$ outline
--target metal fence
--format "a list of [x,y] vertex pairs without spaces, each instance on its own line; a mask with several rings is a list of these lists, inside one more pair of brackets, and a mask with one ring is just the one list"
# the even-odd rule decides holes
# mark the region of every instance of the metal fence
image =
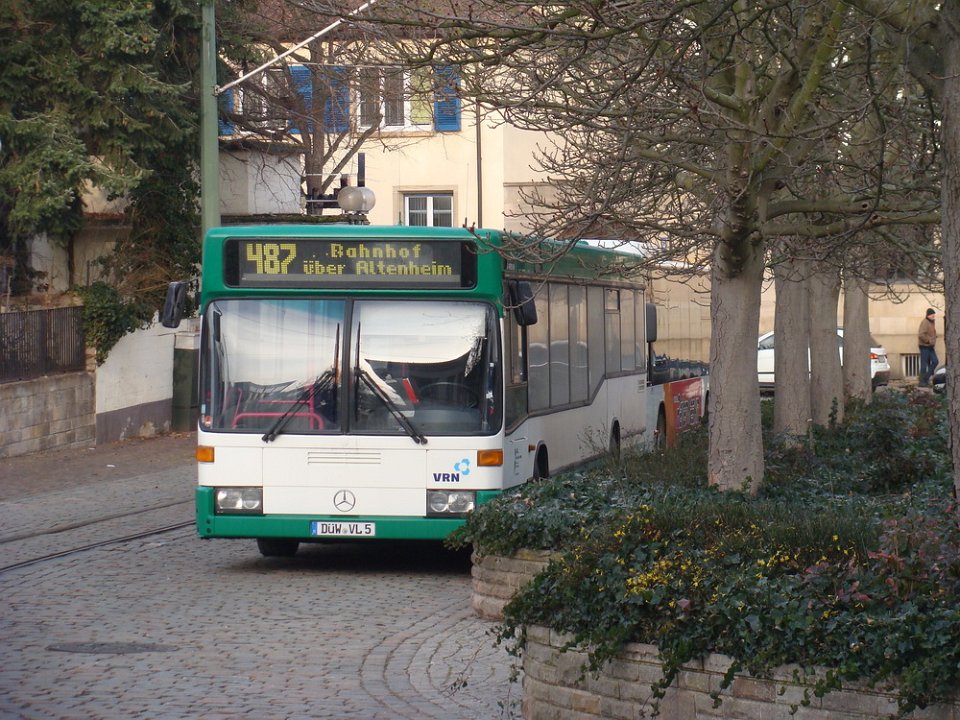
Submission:
[[82,307],[58,308],[0,313],[0,383],[19,381],[52,374],[81,371],[85,368],[85,350]]

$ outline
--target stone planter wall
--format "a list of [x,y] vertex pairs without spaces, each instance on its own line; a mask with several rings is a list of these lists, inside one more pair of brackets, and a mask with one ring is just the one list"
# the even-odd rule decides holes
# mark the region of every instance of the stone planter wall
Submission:
[[472,557],[472,608],[479,617],[486,620],[498,621],[503,619],[503,608],[518,590],[546,567],[552,555],[549,551],[521,550],[511,558],[493,555],[482,555],[475,552]]
[[[661,675],[655,646],[632,643],[597,676],[587,673],[581,678],[582,669],[587,659],[586,654],[572,651],[562,653],[559,649],[568,638],[547,628],[529,627],[523,658],[523,717],[528,720],[632,720],[653,716],[651,686]],[[799,720],[860,720],[889,717],[897,711],[894,695],[863,687],[850,686],[817,699],[810,693],[810,705],[790,715],[791,705],[799,705],[804,696],[803,688],[792,681],[792,667],[781,668],[770,681],[740,675],[721,695],[722,703],[716,708],[710,693],[717,692],[730,660],[723,655],[711,655],[681,671],[660,705],[660,720],[699,720],[729,718],[744,720],[770,720],[795,718]],[[959,702],[951,704],[932,706],[908,716],[919,720],[960,720]]]

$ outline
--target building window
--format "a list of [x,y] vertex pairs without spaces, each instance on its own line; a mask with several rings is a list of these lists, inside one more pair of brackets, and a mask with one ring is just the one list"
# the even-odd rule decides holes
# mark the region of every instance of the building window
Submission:
[[290,113],[286,106],[290,104],[289,85],[282,69],[272,68],[255,77],[251,83],[257,86],[256,90],[241,89],[242,113],[247,124],[259,130],[278,131],[285,131],[289,124]]
[[445,193],[441,194],[404,194],[404,224],[408,226],[427,227],[453,227],[453,218],[452,193]]
[[398,130],[403,128],[420,129],[432,127],[434,123],[432,110],[433,96],[433,87],[430,68],[422,68],[411,71],[377,68],[363,68],[358,72],[357,95],[358,117],[360,127],[379,127]]
[[549,350],[550,404],[555,407],[568,404],[570,400],[570,362],[569,329],[569,300],[568,285],[552,283],[548,285],[550,310],[549,315]]
[[[234,134],[235,129],[228,116],[240,112],[246,130],[271,132],[286,132],[292,134],[313,133],[316,121],[320,122],[324,132],[340,134],[349,131],[349,70],[342,66],[329,66],[310,68],[304,65],[295,64],[282,69],[270,69],[250,80],[244,89],[233,88],[220,96],[221,117],[220,135]],[[315,89],[322,101],[314,104]]]
[[368,127],[380,124],[381,105],[380,100],[380,70],[373,68],[362,68],[358,71],[357,80],[357,107],[359,126]]
[[[271,132],[284,131],[294,134],[305,132],[313,133],[318,122],[324,133],[341,134],[350,131],[352,119],[359,128],[375,127],[395,131],[432,129],[438,132],[457,132],[461,130],[460,78],[455,68],[444,66],[417,68],[410,70],[364,67],[354,72],[346,66],[308,66],[293,64],[284,69],[269,70],[251,81],[248,89],[232,88],[220,96],[220,135],[235,134],[234,117],[241,114],[248,128]],[[314,102],[315,90],[318,95],[316,106]]]
[[433,129],[439,132],[455,132],[461,130],[460,115],[459,77],[455,69],[447,66],[439,66],[432,68],[426,67],[409,70],[367,67],[357,72],[356,93],[357,123],[360,128],[376,127],[392,131]]
[[621,304],[620,299],[620,291],[616,289],[605,289],[604,293],[604,316],[606,367],[607,373],[615,373],[621,371],[621,345],[620,330],[621,326],[620,317]]

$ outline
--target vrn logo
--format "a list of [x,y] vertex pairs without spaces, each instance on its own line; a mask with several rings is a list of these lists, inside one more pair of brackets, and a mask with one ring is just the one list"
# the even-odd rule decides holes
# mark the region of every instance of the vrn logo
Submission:
[[433,473],[433,480],[436,482],[459,482],[462,476],[468,476],[471,471],[470,466],[471,464],[469,458],[464,458],[453,465],[453,472],[445,473]]

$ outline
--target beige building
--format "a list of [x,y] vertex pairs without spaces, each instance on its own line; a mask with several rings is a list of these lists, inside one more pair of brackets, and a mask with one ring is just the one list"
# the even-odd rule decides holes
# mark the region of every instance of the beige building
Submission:
[[[523,192],[550,190],[545,178],[532,168],[537,146],[549,140],[546,135],[516,129],[494,114],[481,116],[474,105],[456,100],[445,108],[443,126],[437,119],[441,110],[424,115],[422,104],[409,98],[388,110],[384,104],[379,132],[363,145],[365,185],[375,192],[376,203],[368,216],[372,224],[434,225],[491,227],[515,231],[525,231]],[[306,206],[297,169],[303,165],[276,153],[259,152],[234,140],[221,146],[221,212],[232,216],[298,212]],[[892,378],[916,376],[918,361],[916,329],[927,307],[936,307],[942,320],[943,295],[930,293],[903,282],[890,289],[878,286],[870,307],[871,333],[888,351]],[[758,335],[772,329],[775,298],[771,281],[765,290]],[[362,128],[361,97],[351,96],[349,127]],[[356,183],[358,160],[355,156],[342,171]],[[944,359],[942,342],[937,353]]]

